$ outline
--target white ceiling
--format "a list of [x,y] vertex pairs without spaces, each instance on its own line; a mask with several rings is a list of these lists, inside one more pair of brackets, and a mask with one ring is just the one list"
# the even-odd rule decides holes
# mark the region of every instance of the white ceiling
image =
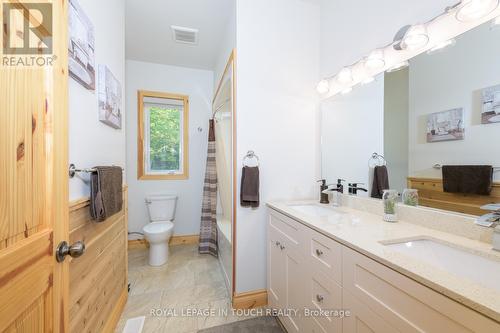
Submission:
[[[195,68],[213,70],[215,65],[229,19],[234,9],[234,0],[126,0],[126,59]],[[171,25],[199,29],[198,45],[181,44],[174,41],[172,36]]]

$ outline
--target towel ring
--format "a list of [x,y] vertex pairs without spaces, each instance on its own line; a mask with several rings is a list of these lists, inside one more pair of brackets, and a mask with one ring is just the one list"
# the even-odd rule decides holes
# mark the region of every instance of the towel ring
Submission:
[[[378,166],[385,166],[387,165],[387,161],[385,160],[384,156],[374,152],[368,161],[368,166],[371,168]],[[377,164],[372,164],[373,161],[377,162],[375,163]]]
[[250,159],[255,159],[257,163],[256,167],[257,166],[259,166],[260,160],[259,162],[259,157],[254,153],[255,152],[251,150],[246,153],[246,154],[243,158],[243,166],[248,166],[245,162]]

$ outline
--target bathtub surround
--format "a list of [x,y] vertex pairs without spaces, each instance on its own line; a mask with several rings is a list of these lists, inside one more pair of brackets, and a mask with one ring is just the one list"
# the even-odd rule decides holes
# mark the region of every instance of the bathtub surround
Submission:
[[[129,187],[130,202],[129,213],[129,231],[140,231],[149,220],[144,200],[147,195],[156,194],[177,194],[178,198],[175,222],[174,236],[198,234],[201,217],[203,184],[207,148],[208,122],[211,112],[211,102],[213,95],[213,71],[187,68],[127,60],[126,65],[127,78],[126,91],[127,114],[126,119],[127,143],[127,183]],[[189,178],[185,180],[170,180],[166,181],[137,179],[137,90],[143,90],[178,93],[189,96],[190,109],[189,120]],[[142,238],[140,235],[130,235],[130,239]],[[201,127],[201,132],[197,130]]]
[[[80,168],[87,168],[99,165],[113,165],[125,167],[125,140],[126,133],[125,129],[114,129],[99,121],[99,115],[97,91],[88,90],[71,77],[68,81],[69,95],[69,163],[73,163]],[[125,96],[124,84],[125,78],[125,8],[124,1],[112,0],[103,2],[96,0],[80,0],[79,4],[92,22],[95,30],[95,65],[97,70],[98,64],[105,64],[122,85],[122,96]],[[69,180],[70,200],[75,200],[90,196],[89,174],[80,174]],[[126,106],[123,97],[119,107],[122,112]],[[125,118],[125,111],[121,115]],[[96,78],[100,74],[96,72]]]

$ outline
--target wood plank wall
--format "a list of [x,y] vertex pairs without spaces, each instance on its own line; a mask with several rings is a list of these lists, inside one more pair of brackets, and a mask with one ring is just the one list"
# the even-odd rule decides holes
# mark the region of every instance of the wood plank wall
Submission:
[[474,215],[482,215],[488,213],[488,211],[481,210],[480,207],[486,204],[493,203],[500,203],[500,183],[494,183],[492,191],[489,196],[469,194],[451,193],[444,192],[442,179],[432,178],[421,178],[409,177],[407,180],[409,188],[418,189],[419,195],[419,205],[451,211]]
[[122,211],[110,217],[105,221],[98,223],[91,221],[89,210],[89,199],[76,200],[70,204],[70,244],[82,239],[86,246],[86,252],[82,257],[74,259],[70,257],[70,281],[69,304],[70,332],[93,332],[97,333],[113,331],[126,302],[128,285],[127,268],[127,219],[128,213],[127,188],[124,187],[124,202]]

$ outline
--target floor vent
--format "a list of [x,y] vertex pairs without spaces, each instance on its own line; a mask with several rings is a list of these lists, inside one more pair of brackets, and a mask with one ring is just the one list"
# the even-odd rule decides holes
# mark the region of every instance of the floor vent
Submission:
[[176,42],[188,44],[197,44],[198,42],[198,29],[195,29],[177,26],[171,26],[173,37]]
[[132,318],[127,320],[124,328],[122,332],[123,333],[141,333],[144,325],[145,320],[145,316],[140,316],[142,317],[138,317]]

